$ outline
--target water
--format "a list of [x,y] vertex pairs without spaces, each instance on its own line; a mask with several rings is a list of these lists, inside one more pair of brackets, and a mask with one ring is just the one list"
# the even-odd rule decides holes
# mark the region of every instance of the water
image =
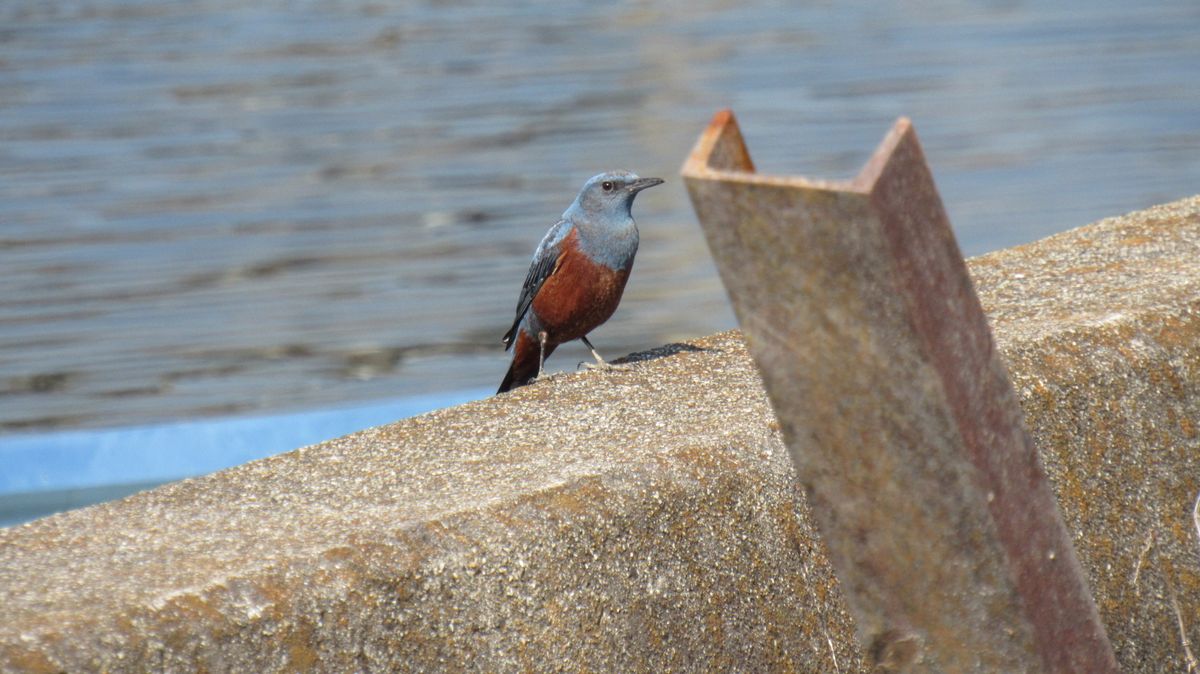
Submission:
[[485,389],[374,402],[322,410],[253,416],[210,418],[116,429],[90,429],[0,436],[0,459],[5,469],[0,474],[0,528],[63,510],[114,499],[164,483],[229,467],[446,406],[484,397],[492,391]]
[[[982,252],[1200,191],[1200,2],[886,2],[867,3],[591,2],[529,3],[451,2],[362,3],[333,0],[8,0],[0,5],[0,433],[116,427],[222,415],[328,408],[363,401],[496,386],[507,364],[500,346],[532,248],[586,178],[604,168],[628,168],[671,181],[637,199],[643,245],[623,303],[613,320],[592,335],[602,354],[613,356],[730,327],[734,323],[676,171],[715,109],[735,108],[757,164],[765,172],[844,178],[855,173],[898,114],[913,117],[965,252]],[[588,357],[583,349],[563,348],[550,363],[562,369]]]

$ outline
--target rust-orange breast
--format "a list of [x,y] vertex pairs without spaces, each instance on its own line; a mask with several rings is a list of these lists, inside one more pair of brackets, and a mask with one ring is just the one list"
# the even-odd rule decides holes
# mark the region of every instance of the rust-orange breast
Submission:
[[582,337],[610,318],[618,305],[630,272],[629,268],[614,270],[593,261],[578,249],[578,232],[572,232],[564,241],[556,269],[542,286],[532,303],[533,310],[552,341],[561,343]]

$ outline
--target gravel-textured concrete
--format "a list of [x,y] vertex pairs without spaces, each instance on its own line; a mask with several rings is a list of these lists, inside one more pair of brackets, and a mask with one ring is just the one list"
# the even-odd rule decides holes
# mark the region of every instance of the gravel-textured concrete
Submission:
[[[862,665],[840,594],[811,526],[757,375],[736,333],[727,333],[641,355],[626,369],[562,376],[489,400],[445,410],[94,507],[0,531],[0,670],[24,671],[484,670],[489,671],[859,671]],[[1200,550],[1190,510],[1200,485],[1200,199],[1195,197],[973,260],[970,268],[1018,390],[1123,670],[1133,672],[1184,671],[1186,642],[1200,646]]]
[[1186,648],[1200,657],[1200,532],[1192,510],[1200,491],[1200,196],[1082,227],[1032,244],[973,259],[969,265],[1031,428],[1054,486],[1123,672],[1187,672]]

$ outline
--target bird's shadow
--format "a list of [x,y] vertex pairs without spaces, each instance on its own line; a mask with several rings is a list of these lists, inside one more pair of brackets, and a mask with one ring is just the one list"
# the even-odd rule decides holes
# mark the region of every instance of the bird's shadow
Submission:
[[695,352],[712,351],[712,349],[708,349],[689,344],[677,342],[665,345],[649,350],[630,354],[612,361],[613,364],[622,364],[649,361],[686,352]]

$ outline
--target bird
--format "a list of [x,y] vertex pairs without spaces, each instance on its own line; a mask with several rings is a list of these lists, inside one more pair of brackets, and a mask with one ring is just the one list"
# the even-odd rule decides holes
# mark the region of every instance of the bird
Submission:
[[588,334],[611,317],[619,303],[639,245],[639,233],[631,212],[634,199],[643,190],[664,183],[661,178],[642,178],[630,171],[620,170],[598,174],[589,179],[558,222],[549,229],[536,248],[519,296],[512,325],[502,340],[506,350],[514,349],[511,364],[497,392],[502,393],[529,383],[543,373],[545,360],[560,344],[581,339],[601,368],[608,365],[587,338]]

